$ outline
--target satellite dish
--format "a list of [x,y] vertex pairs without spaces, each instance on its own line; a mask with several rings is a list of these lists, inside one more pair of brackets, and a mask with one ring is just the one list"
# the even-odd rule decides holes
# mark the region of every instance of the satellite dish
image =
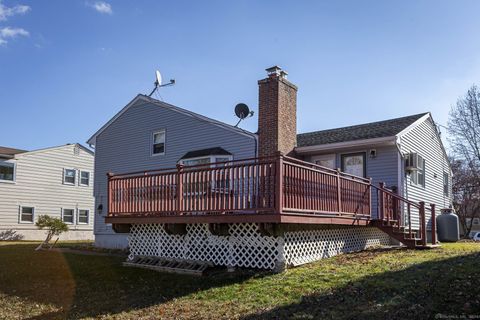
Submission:
[[235,112],[236,116],[242,120],[246,118],[250,113],[249,107],[245,104],[244,103],[240,103],[235,106]]
[[175,84],[175,79],[171,79],[169,83],[163,84],[162,83],[162,77],[160,71],[156,70],[155,75],[156,75],[156,79],[154,83],[154,88],[150,93],[148,96],[151,97],[154,92],[161,87],[170,86]]
[[158,86],[162,85],[162,77],[160,71],[156,70],[156,80],[155,85]]

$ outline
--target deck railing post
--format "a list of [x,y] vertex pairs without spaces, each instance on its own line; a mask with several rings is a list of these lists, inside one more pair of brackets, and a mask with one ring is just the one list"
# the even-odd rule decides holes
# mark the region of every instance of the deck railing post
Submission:
[[283,175],[284,177],[283,170],[283,155],[282,151],[277,153],[276,164],[275,163],[276,167],[275,173],[276,172],[275,194],[275,207],[276,213],[281,214],[282,214],[283,210]]
[[107,184],[108,188],[107,199],[107,209],[106,207],[107,216],[110,215],[110,210],[113,209],[112,202],[112,187],[111,178],[113,177],[113,173],[112,172],[108,172],[107,175]]
[[435,208],[435,204],[431,203],[433,204],[430,204],[431,208],[431,240],[433,245],[435,245],[437,241],[436,236],[436,219]]
[[420,207],[419,211],[420,217],[420,223],[421,237],[422,245],[426,247],[427,241],[426,223],[425,214],[425,202],[422,201],[419,203]]
[[372,178],[369,178],[368,193],[368,214],[371,220],[372,212]]
[[341,173],[340,169],[337,169],[336,173],[337,189],[337,203],[338,213],[340,213],[342,212],[342,208],[341,187],[341,180],[340,173]]
[[380,190],[377,201],[379,201],[379,206],[378,210],[381,212],[379,212],[380,220],[384,221],[385,219],[385,209],[384,205],[385,197],[384,190],[385,184],[384,182],[380,182],[379,184]]
[[177,215],[181,215],[183,210],[183,168],[184,166],[180,164],[177,164],[176,184],[177,188],[177,192],[176,196],[177,200]]

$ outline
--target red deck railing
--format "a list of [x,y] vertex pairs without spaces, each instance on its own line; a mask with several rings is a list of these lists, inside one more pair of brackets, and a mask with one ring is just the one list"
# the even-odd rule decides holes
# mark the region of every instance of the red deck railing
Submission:
[[131,216],[158,216],[224,214],[255,214],[270,213],[346,215],[358,218],[369,218],[371,210],[371,193],[370,180],[358,177],[285,156],[279,156],[232,161],[194,166],[177,166],[177,168],[129,173],[114,175],[109,173],[108,182],[108,217]]
[[[378,205],[378,220],[385,222],[388,225],[394,226],[403,230],[409,235],[416,233],[416,229],[412,228],[412,219],[416,214],[418,217],[418,235],[423,245],[427,245],[426,207],[425,202],[415,202],[402,197],[386,187],[384,183],[380,183],[379,187],[372,186],[376,189]],[[436,244],[436,225],[435,204],[430,204],[431,224],[431,240],[432,244]]]

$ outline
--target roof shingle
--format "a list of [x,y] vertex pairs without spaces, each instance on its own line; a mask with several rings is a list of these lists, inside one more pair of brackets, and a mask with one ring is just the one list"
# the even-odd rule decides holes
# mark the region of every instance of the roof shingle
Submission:
[[394,136],[428,113],[421,113],[404,117],[381,121],[357,125],[339,128],[325,130],[299,134],[297,136],[297,147],[336,143],[359,140],[378,138]]

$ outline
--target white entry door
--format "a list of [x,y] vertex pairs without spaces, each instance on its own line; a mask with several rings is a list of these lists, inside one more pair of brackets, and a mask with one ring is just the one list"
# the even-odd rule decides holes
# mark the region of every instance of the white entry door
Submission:
[[324,155],[320,155],[312,156],[311,161],[315,164],[326,167],[332,169],[336,169],[336,158],[335,154],[328,154]]

